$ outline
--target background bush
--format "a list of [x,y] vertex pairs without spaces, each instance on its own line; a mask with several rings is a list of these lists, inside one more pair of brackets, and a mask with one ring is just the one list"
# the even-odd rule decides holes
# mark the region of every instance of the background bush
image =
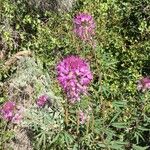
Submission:
[[[48,70],[54,84],[55,94],[62,97],[62,93],[57,83],[56,78],[56,65],[60,59],[67,55],[76,54],[86,58],[89,62],[94,75],[94,79],[89,91],[89,96],[83,97],[80,103],[73,106],[68,106],[69,120],[68,126],[57,136],[52,144],[47,141],[46,147],[42,149],[93,149],[118,149],[129,149],[142,150],[147,149],[150,144],[150,96],[149,92],[143,93],[137,91],[137,82],[141,77],[150,75],[150,7],[149,0],[126,0],[122,1],[116,0],[85,0],[78,0],[75,8],[69,13],[44,12],[40,12],[37,8],[31,9],[24,0],[17,0],[14,4],[7,0],[2,0],[0,7],[1,14],[0,27],[0,48],[3,55],[1,62],[1,76],[2,84],[11,76],[12,72],[6,73],[4,63],[8,59],[14,54],[19,51],[26,50],[31,50],[36,56],[42,60],[44,68]],[[96,48],[94,48],[75,37],[73,33],[73,16],[79,12],[88,12],[94,17],[96,24],[96,34],[94,38],[96,42]],[[89,115],[91,120],[82,126],[77,125],[76,111],[79,107],[86,110],[90,106],[92,110]],[[8,141],[7,134],[8,130],[4,131],[5,122],[1,121],[1,134],[2,140],[1,145]],[[1,93],[1,103],[7,100],[7,94]],[[66,108],[65,103],[63,108]]]

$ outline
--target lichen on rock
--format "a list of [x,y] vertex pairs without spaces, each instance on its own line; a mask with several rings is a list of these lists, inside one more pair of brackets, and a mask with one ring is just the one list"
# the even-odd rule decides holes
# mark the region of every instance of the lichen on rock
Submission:
[[[2,87],[8,100],[16,101],[16,105],[22,106],[24,109],[23,117],[22,121],[18,125],[12,126],[10,126],[10,130],[13,130],[15,135],[15,141],[12,140],[6,145],[14,149],[21,148],[17,150],[19,150],[25,150],[25,148],[31,150],[32,148],[30,145],[31,141],[27,134],[27,131],[32,128],[31,126],[37,124],[41,129],[46,128],[46,127],[43,122],[43,113],[45,113],[45,116],[50,118],[50,122],[48,123],[49,127],[49,129],[51,128],[57,130],[61,130],[62,128],[62,124],[63,107],[61,101],[62,100],[60,97],[56,96],[52,89],[52,80],[47,70],[44,69],[43,66],[42,62],[38,58],[26,56],[25,57],[21,56],[14,62],[14,60],[12,66],[9,66],[9,69],[14,68],[14,71],[7,80],[3,83]],[[52,104],[47,107],[48,111],[42,110],[36,106],[36,101],[38,97],[43,94],[45,94],[49,96],[51,103]],[[25,138],[24,140],[22,137],[23,135]],[[16,140],[20,142],[18,144]],[[38,123],[37,121],[36,119],[38,119]],[[23,132],[19,132],[22,131],[23,129]],[[8,64],[11,65],[11,63]],[[57,121],[59,120],[60,122]]]

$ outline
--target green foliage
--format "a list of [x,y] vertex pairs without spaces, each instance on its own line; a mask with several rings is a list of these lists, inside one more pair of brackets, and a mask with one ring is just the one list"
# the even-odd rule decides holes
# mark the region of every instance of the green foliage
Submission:
[[[145,150],[149,148],[150,142],[150,92],[141,93],[137,91],[137,82],[141,76],[150,76],[150,9],[149,0],[127,0],[123,1],[115,0],[85,0],[78,0],[76,6],[73,11],[69,13],[57,14],[53,12],[40,13],[37,8],[31,9],[24,0],[17,0],[15,5],[8,0],[4,0],[0,6],[1,10],[0,39],[2,44],[0,46],[1,50],[6,51],[6,59],[10,57],[15,52],[23,50],[30,50],[43,62],[39,66],[43,67],[49,73],[44,83],[46,88],[45,91],[50,92],[52,88],[54,93],[60,97],[64,97],[61,90],[56,81],[56,65],[60,59],[67,55],[74,54],[82,56],[90,63],[94,78],[90,88],[88,96],[82,97],[81,102],[71,106],[60,100],[64,107],[66,115],[57,120],[64,123],[61,129],[57,133],[46,126],[55,122],[46,110],[30,109],[28,115],[32,115],[28,123],[32,126],[35,132],[35,148],[38,144],[40,148],[43,142],[43,149],[71,149],[75,150],[80,149],[94,150],[98,149],[115,150],[122,150],[126,149],[137,150]],[[73,35],[73,24],[72,22],[74,15],[80,11],[92,14],[96,23],[96,34],[94,38],[97,47],[92,48],[89,44],[81,41]],[[39,68],[34,69],[32,63],[28,60],[29,64],[28,69],[23,69],[17,74],[21,74],[21,82],[17,77],[15,83],[23,83],[29,80],[33,73],[37,75],[43,74],[44,70],[39,72]],[[79,125],[77,111],[81,108],[87,112],[90,118],[85,125]],[[43,86],[38,82],[35,86],[37,93],[31,98],[36,98],[38,93],[43,90]],[[2,141],[8,141],[7,134],[4,137],[3,124],[1,127]],[[3,93],[2,102],[8,97],[7,93]],[[38,122],[31,119],[38,119],[44,122]],[[0,65],[3,67],[4,59]],[[2,73],[5,70],[0,68]],[[36,77],[33,81],[37,81]],[[88,111],[90,106],[91,111]],[[49,78],[50,82],[46,80]],[[68,123],[65,123],[67,119]]]
[[13,130],[12,132],[8,127],[8,126],[7,122],[2,122],[2,120],[0,120],[0,137],[1,139],[0,144],[0,148],[1,150],[6,148],[4,147],[7,142],[11,140],[14,136]]
[[[33,130],[36,136],[31,140],[35,140],[34,145],[35,143],[35,148],[37,149],[41,148],[45,149],[46,148],[55,142],[55,140],[58,136],[61,131],[62,131],[63,127],[63,121],[62,117],[63,113],[62,109],[61,109],[57,107],[52,106],[48,108],[49,107],[45,107],[44,109],[37,108],[36,106],[29,108],[25,110],[24,120],[23,122],[23,126]],[[46,144],[49,143],[48,145]]]

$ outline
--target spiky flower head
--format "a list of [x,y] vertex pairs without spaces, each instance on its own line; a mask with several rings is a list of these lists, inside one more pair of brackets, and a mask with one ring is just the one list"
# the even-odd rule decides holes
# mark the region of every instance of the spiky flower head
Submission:
[[38,107],[44,107],[48,101],[48,96],[47,95],[43,95],[41,96],[37,99],[37,103]]
[[86,122],[88,118],[87,114],[80,110],[79,113],[79,120],[80,124],[85,124],[85,122]]
[[1,109],[1,114],[2,118],[6,120],[6,121],[10,121],[15,124],[17,124],[21,121],[22,117],[23,110],[22,107],[20,107],[16,106],[16,103],[11,101],[8,101],[4,103]]
[[93,77],[92,72],[91,74],[90,68],[87,62],[79,57],[77,56],[71,56],[64,58],[57,66],[57,73],[58,77],[57,78],[61,86],[67,95],[68,98],[71,103],[73,103],[80,100],[80,96],[87,93],[87,88],[91,81]]
[[95,23],[93,18],[90,14],[86,13],[80,13],[76,15],[73,21],[74,23],[74,31],[77,36],[79,36],[82,40],[87,41],[92,40],[92,38],[95,33]]
[[23,118],[24,108],[22,107],[19,108],[18,106],[17,110],[14,115],[11,121],[11,122],[15,124],[19,124]]
[[138,81],[137,89],[140,91],[144,92],[145,91],[150,89],[150,77],[144,77]]
[[11,101],[7,101],[9,102],[5,102],[1,109],[1,113],[2,117],[8,121],[10,121],[13,117],[14,115],[15,103]]

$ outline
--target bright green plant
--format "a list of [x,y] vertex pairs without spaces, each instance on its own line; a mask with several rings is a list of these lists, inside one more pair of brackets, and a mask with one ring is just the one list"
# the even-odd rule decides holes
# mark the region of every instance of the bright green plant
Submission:
[[[128,149],[135,150],[145,150],[149,149],[150,142],[150,95],[149,91],[143,92],[137,90],[137,82],[141,77],[150,75],[150,43],[149,39],[150,35],[150,23],[149,25],[150,13],[149,0],[128,0],[124,1],[114,0],[85,0],[78,0],[75,8],[69,13],[58,14],[51,12],[40,13],[36,8],[32,10],[28,7],[24,0],[17,0],[16,5],[5,0],[1,4],[2,12],[2,22],[8,21],[9,25],[1,24],[1,38],[3,42],[3,50],[8,50],[9,54],[7,58],[17,51],[24,50],[30,50],[42,61],[44,69],[49,72],[48,78],[50,78],[54,94],[63,99],[62,103],[64,112],[60,119],[56,120],[61,122],[62,128],[55,135],[55,131],[47,129],[48,124],[52,122],[55,124],[54,118],[46,111],[48,108],[42,110],[36,109],[29,109],[27,114],[32,118],[25,123],[33,127],[35,135],[34,147],[39,144],[39,148],[44,142],[42,149],[74,149],[72,150],[80,149],[95,150],[99,149],[110,150],[124,150]],[[56,80],[56,64],[64,57],[71,54],[81,56],[87,60],[90,65],[94,78],[86,96],[82,96],[80,102],[73,105],[68,103],[64,94]],[[89,42],[83,41],[76,36],[73,31],[73,17],[79,12],[87,12],[92,15],[96,23],[96,33],[93,37],[96,47],[92,47]],[[88,114],[89,118],[85,124],[80,124],[78,113],[81,109]],[[3,136],[2,140],[7,142],[2,120],[1,132]],[[14,31],[17,32],[18,38],[16,43],[13,36]],[[2,98],[2,102],[6,100],[7,93],[3,93]],[[8,79],[4,77],[5,73],[1,74],[4,83]],[[40,84],[36,86],[36,90],[40,92]],[[34,119],[37,118],[42,122],[37,123]],[[5,68],[0,69],[3,73]],[[4,66],[2,61],[0,66]],[[7,76],[11,76],[8,71]],[[34,99],[37,95],[33,95]]]

